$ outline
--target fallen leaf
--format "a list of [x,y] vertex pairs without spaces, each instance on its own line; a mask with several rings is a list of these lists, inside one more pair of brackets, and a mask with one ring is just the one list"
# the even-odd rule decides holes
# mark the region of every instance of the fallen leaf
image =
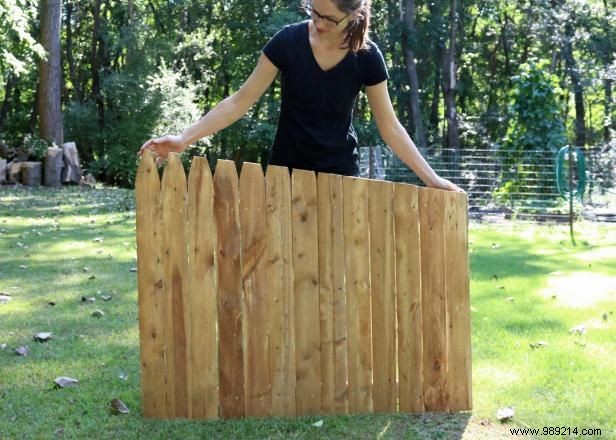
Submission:
[[113,413],[118,414],[128,414],[129,410],[127,406],[120,399],[114,398],[110,403],[111,408]]
[[29,354],[29,349],[27,346],[23,346],[16,349],[15,352],[16,355],[25,356]]
[[104,316],[104,312],[101,310],[95,310],[92,314],[91,316],[94,317],[98,318],[102,318]]
[[512,418],[515,414],[515,409],[512,407],[506,407],[499,409],[496,413],[496,417],[499,421],[503,422],[508,420]]
[[322,419],[312,424],[313,426],[318,427],[319,427],[319,428],[323,426],[323,421]]
[[51,339],[52,339],[52,333],[48,332],[40,332],[36,334],[35,334],[33,338],[35,341],[40,342],[45,342]]
[[574,327],[569,330],[569,333],[577,334],[578,335],[582,335],[586,333],[587,329],[586,325],[582,324],[579,325]]
[[73,378],[67,377],[57,377],[54,381],[56,385],[57,388],[63,388],[76,386],[79,382],[78,380]]
[[532,349],[536,349],[545,347],[549,345],[546,341],[536,341],[538,342],[529,344]]

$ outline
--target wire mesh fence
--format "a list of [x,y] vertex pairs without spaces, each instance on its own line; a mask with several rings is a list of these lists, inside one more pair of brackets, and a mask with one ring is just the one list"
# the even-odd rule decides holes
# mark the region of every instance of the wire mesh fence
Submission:
[[[559,193],[556,181],[556,153],[542,150],[530,150],[514,158],[494,149],[480,149],[458,150],[439,148],[429,148],[421,153],[437,173],[461,186],[469,196],[469,212],[472,217],[498,216],[521,219],[565,221],[569,218],[569,202]],[[587,219],[607,221],[616,221],[616,148],[608,144],[584,149],[586,169],[586,183],[583,197],[575,201],[576,217],[580,215]],[[389,148],[382,146],[360,147],[360,171],[362,177],[423,185],[420,180]]]

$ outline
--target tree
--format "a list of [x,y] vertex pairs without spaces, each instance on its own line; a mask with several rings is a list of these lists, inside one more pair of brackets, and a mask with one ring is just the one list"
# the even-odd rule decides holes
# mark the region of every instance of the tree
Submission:
[[47,57],[40,60],[39,68],[38,106],[40,121],[40,128],[41,138],[54,142],[60,146],[63,142],[63,127],[61,105],[61,93],[62,75],[60,49],[61,0],[47,0],[40,3],[40,42],[47,53]]
[[422,118],[419,91],[419,82],[413,47],[417,40],[415,34],[415,0],[406,0],[406,6],[404,16],[404,20],[406,27],[406,34],[403,40],[404,59],[410,87],[409,98],[409,104],[413,125],[415,132],[415,142],[419,148],[424,149],[428,146]]
[[551,160],[562,146],[566,144],[565,128],[562,119],[561,91],[556,75],[549,73],[546,62],[536,63],[532,61],[521,66],[519,75],[513,77],[513,87],[510,92],[509,123],[504,143],[499,153],[503,161],[501,193],[515,199],[519,193],[528,193],[523,190],[529,178],[538,193],[552,193],[553,189],[551,171],[540,165],[542,161]]

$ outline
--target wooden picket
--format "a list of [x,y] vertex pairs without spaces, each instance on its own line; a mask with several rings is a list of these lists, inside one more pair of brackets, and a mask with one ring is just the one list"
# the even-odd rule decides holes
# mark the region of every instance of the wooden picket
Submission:
[[213,176],[206,158],[195,157],[187,180],[178,154],[171,153],[161,181],[151,153],[146,151],[138,168],[136,184],[139,323],[143,413],[144,417],[203,419],[382,412],[464,411],[472,409],[467,200],[464,194],[372,180],[270,166],[265,176],[259,164],[244,163],[238,177],[234,162],[219,159]]

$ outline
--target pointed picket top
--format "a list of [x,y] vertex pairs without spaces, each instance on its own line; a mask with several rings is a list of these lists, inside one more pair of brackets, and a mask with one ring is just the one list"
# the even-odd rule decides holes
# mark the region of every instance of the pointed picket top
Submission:
[[202,179],[210,180],[212,179],[212,175],[207,157],[203,156],[195,156],[192,158],[192,162],[189,173],[188,180],[189,187],[191,187],[191,184],[196,186],[197,188],[201,188]]
[[228,177],[239,179],[235,163],[234,161],[228,160],[219,159],[216,164],[216,167],[214,175],[214,179]]
[[144,186],[150,187],[150,185],[154,185],[160,187],[160,180],[158,174],[157,169],[154,158],[154,154],[149,150],[145,150],[140,160],[137,171],[135,184],[136,188],[139,186]]
[[244,182],[243,185],[246,186],[250,182],[259,179],[264,179],[264,174],[261,165],[257,163],[245,162],[242,166],[241,173],[239,178],[240,182],[240,187],[242,186],[242,182]]
[[170,152],[167,159],[167,164],[164,170],[162,180],[162,187],[167,189],[174,188],[175,191],[182,191],[186,192],[186,177],[179,153]]

